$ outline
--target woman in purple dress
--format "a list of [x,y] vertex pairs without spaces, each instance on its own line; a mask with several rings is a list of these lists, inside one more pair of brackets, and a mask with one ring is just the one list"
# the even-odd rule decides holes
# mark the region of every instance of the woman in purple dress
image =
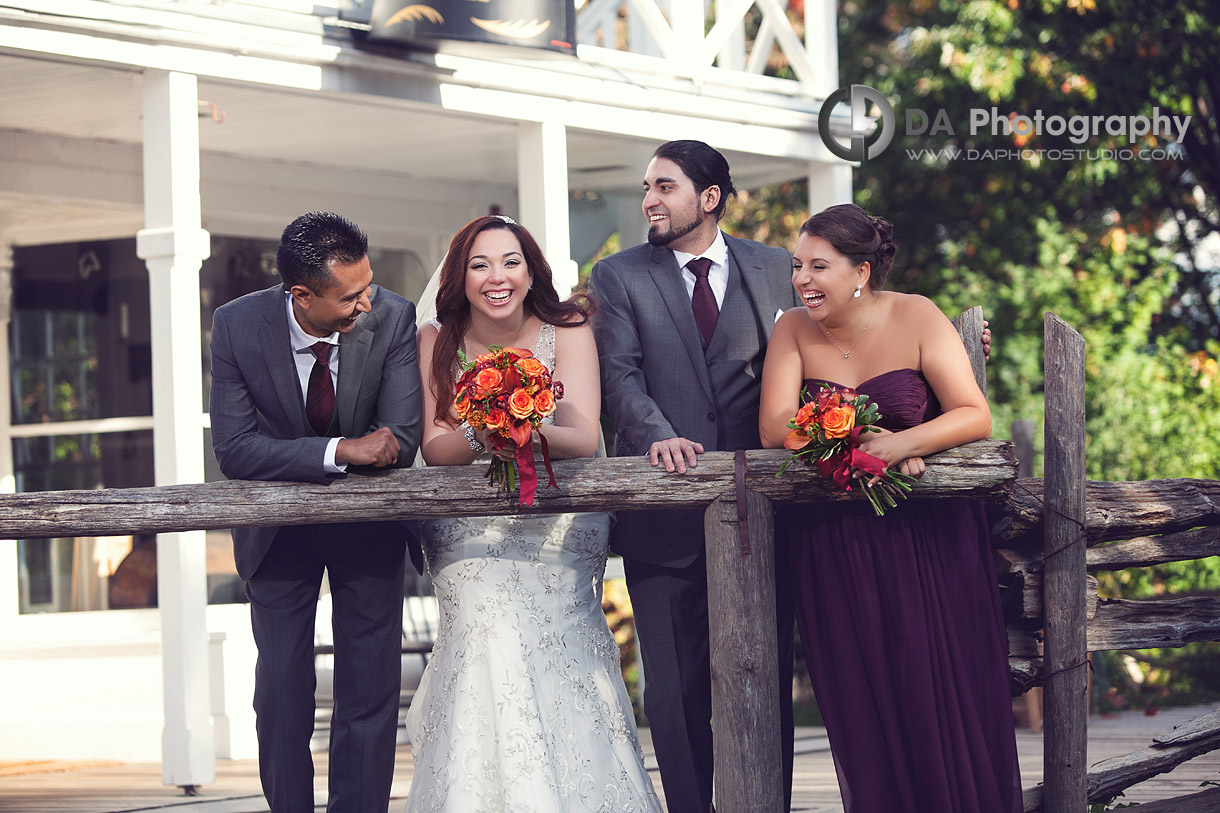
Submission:
[[[965,500],[907,501],[878,518],[866,499],[829,505],[788,507],[780,513],[776,529],[791,541],[801,636],[812,681],[828,732],[846,813],[1017,813],[1022,806],[1008,679],[1007,650],[987,524],[980,504]],[[827,209],[803,223],[794,255],[793,284],[806,306],[785,312],[774,327],[763,374],[760,428],[764,446],[781,449],[804,388],[812,396],[821,382],[854,388],[878,405],[884,432],[865,434],[860,447],[900,471],[917,477],[925,471],[922,456],[990,436],[990,409],[974,378],[964,347],[951,322],[927,298],[881,290],[895,252],[890,224],[849,203]]]

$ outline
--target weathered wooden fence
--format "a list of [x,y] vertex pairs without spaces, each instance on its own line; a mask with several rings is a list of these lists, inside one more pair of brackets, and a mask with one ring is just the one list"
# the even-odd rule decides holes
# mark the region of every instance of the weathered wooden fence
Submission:
[[[713,704],[717,722],[716,793],[718,808],[728,812],[782,808],[772,559],[772,505],[777,503],[855,500],[808,467],[796,467],[776,478],[787,452],[759,450],[703,454],[697,467],[681,477],[653,469],[646,458],[559,461],[554,465],[560,489],[540,489],[537,508],[525,509],[491,491],[478,466],[357,473],[325,485],[243,481],[144,488],[0,495],[0,537],[17,539],[147,533],[304,523],[466,516],[534,512],[704,508],[708,543],[709,614],[713,632]],[[1098,600],[1086,591],[1087,570],[1111,569],[1220,554],[1220,481],[1170,480],[1135,483],[1090,483],[1049,451],[1053,440],[1066,459],[1083,455],[1083,412],[1070,404],[1084,389],[1072,350],[1055,361],[1048,338],[1047,479],[1019,478],[1011,441],[979,441],[929,457],[927,471],[912,493],[912,499],[967,497],[988,502],[997,518],[993,529],[1009,627],[1010,671],[1014,694],[1048,680],[1048,711],[1044,736],[1056,749],[1047,748],[1045,806],[1042,787],[1027,790],[1025,810],[1084,812],[1084,799],[1108,798],[1133,783],[1220,746],[1220,719],[1208,719],[1118,766],[1100,766],[1086,776],[1084,670],[1086,651],[1179,646],[1193,640],[1220,640],[1220,599],[1210,597],[1139,602]],[[956,320],[970,350],[977,349],[982,313],[976,308]],[[1063,367],[1063,359],[1070,359],[1062,383],[1051,384],[1049,371]],[[1083,552],[1085,547],[1115,540],[1127,541]]]
[[[643,458],[557,461],[554,466],[559,490],[540,489],[536,512],[705,508],[708,533],[709,593],[721,597],[709,603],[715,661],[713,669],[714,714],[720,725],[716,758],[718,808],[726,811],[779,810],[782,806],[779,751],[776,643],[771,517],[772,502],[859,499],[838,490],[812,468],[794,467],[781,477],[775,477],[787,452],[761,450],[736,453],[707,453],[687,475],[667,475]],[[0,495],[0,537],[17,539],[147,533],[307,523],[527,513],[512,500],[496,497],[479,467],[461,466],[356,473],[325,485],[246,481],[125,489],[48,492]],[[927,472],[913,492],[919,498],[959,496],[1002,502],[1014,479],[1016,464],[1009,441],[976,442],[929,458]],[[738,528],[738,493],[750,504],[748,555],[743,555]]]
[[[1045,686],[1044,783],[1025,792],[1025,812],[1082,813],[1088,803],[1107,801],[1124,789],[1201,754],[1220,748],[1220,711],[1203,717],[1184,728],[1160,737],[1146,749],[1087,768],[1088,652],[1182,646],[1193,641],[1220,641],[1220,596],[1136,601],[1098,598],[1096,580],[1087,573],[1219,555],[1220,547],[1220,482],[1184,479],[1117,483],[1084,481],[1084,343],[1079,334],[1050,313],[1045,319],[1045,481],[1026,477],[1015,482],[993,532],[1009,630],[1010,660],[1015,692],[1039,683]],[[1195,794],[1165,801],[1166,811],[1209,810],[1215,799]]]

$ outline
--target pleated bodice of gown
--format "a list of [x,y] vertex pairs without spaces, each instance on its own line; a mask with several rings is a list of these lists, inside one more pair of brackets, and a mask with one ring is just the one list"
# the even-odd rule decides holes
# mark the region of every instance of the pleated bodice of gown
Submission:
[[[846,813],[1016,813],[1022,806],[1009,688],[1006,633],[1000,606],[987,521],[980,503],[966,500],[907,500],[879,518],[865,499],[844,503],[783,507],[777,527],[791,542],[801,635],[812,680],[834,754]],[[879,406],[882,427],[898,432],[938,416],[941,408],[920,371],[899,368],[871,378],[855,388]],[[809,380],[804,383],[811,395],[821,382]]]

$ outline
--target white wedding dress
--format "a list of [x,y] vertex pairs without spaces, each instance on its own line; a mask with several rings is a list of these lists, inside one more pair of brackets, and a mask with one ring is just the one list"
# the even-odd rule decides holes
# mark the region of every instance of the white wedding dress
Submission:
[[[420,522],[424,549],[439,605],[440,625],[432,655],[406,718],[414,760],[414,776],[407,805],[408,812],[485,813],[660,813],[662,809],[645,768],[630,703],[621,675],[618,649],[601,609],[601,586],[609,543],[610,516],[604,512],[446,519]],[[554,326],[544,325],[534,354],[554,369]]]

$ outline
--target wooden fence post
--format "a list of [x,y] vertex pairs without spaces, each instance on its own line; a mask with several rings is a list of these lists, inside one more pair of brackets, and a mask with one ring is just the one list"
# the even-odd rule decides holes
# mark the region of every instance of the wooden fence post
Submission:
[[749,553],[744,553],[737,522],[740,506],[732,495],[717,497],[705,511],[705,528],[713,714],[715,732],[714,779],[716,808],[726,811],[777,811],[783,809],[783,777],[779,726],[778,665],[776,626],[773,507],[770,498],[753,491],[745,491],[749,526]]
[[984,397],[987,393],[986,376],[986,359],[984,355],[981,340],[983,328],[983,312],[981,306],[975,306],[963,312],[959,316],[952,320],[962,340],[971,363],[973,373]]
[[1087,808],[1087,726],[1086,595],[1084,339],[1055,314],[1046,313],[1044,323],[1045,334],[1044,515],[1043,584],[1045,676],[1044,765],[1046,813],[1080,813]]
[[[1011,423],[1010,432],[1018,464],[1018,478],[1028,478],[1033,476],[1034,449],[1033,436],[1035,426],[1033,421],[1018,418]],[[1021,699],[1025,714],[1025,724],[1034,733],[1042,732],[1043,721],[1043,691],[1041,685],[1028,688]]]
[[1017,475],[1019,479],[1033,477],[1033,465],[1035,453],[1033,442],[1034,422],[1029,420],[1017,419],[1012,422],[1010,430],[1018,465]]

